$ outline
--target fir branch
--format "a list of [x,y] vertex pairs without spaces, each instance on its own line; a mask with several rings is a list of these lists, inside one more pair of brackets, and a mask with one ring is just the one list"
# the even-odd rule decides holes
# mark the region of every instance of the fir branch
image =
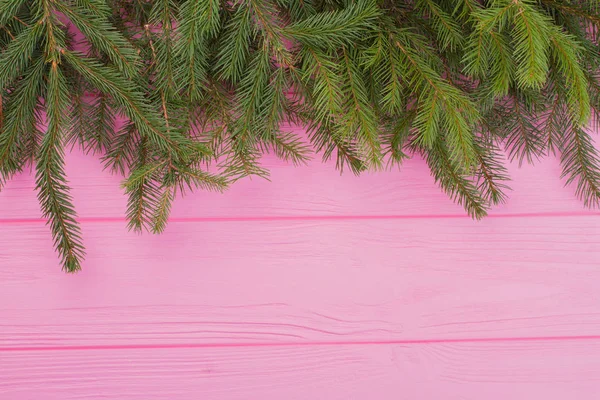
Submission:
[[555,154],[562,141],[563,134],[568,127],[571,118],[567,115],[563,95],[559,92],[551,96],[551,104],[541,116],[543,126],[541,129],[541,136],[546,140],[548,151]]
[[111,62],[128,78],[136,77],[138,68],[137,64],[139,60],[135,51],[128,41],[109,23],[107,19],[85,9],[71,7],[56,1],[57,10],[63,13],[82,33],[97,50],[106,55]]
[[111,106],[110,98],[100,93],[88,103],[85,99],[79,100],[75,105],[73,112],[74,116],[72,125],[73,129],[73,139],[77,139],[80,145],[86,152],[99,153],[104,153],[110,148],[114,135],[114,131],[116,124],[116,117]]
[[37,44],[41,40],[44,28],[43,24],[35,24],[37,25],[27,27],[13,40],[11,41],[6,49],[0,53],[0,90],[6,89],[8,84],[16,78],[29,63]]
[[293,22],[304,19],[312,15],[316,14],[317,9],[313,3],[313,0],[274,0],[284,10],[282,10],[285,14],[289,15],[289,19]]
[[174,197],[172,188],[168,188],[163,191],[157,205],[156,209],[152,218],[152,233],[162,233],[166,228],[172,205]]
[[282,39],[283,33],[281,28],[276,21],[277,10],[271,2],[267,0],[248,0],[248,6],[252,11],[257,26],[257,30],[262,33],[263,38],[267,46],[270,50],[274,58],[279,65],[290,68],[294,68],[291,55],[287,49],[285,44]]
[[264,97],[264,101],[261,107],[265,109],[264,115],[259,123],[262,128],[262,134],[259,139],[258,145],[262,152],[266,152],[270,149],[273,150],[276,156],[285,161],[289,161],[296,165],[306,164],[310,157],[310,148],[303,143],[297,136],[291,133],[280,131],[280,124],[284,118],[288,118],[286,112],[289,108],[288,101],[286,97],[287,85],[286,74],[282,68],[278,68],[272,74],[270,83],[267,87]]
[[426,149],[423,153],[430,168],[433,176],[435,180],[440,186],[454,201],[463,206],[471,217],[477,219],[481,219],[487,215],[487,207],[486,202],[472,182],[465,176],[460,167],[452,161],[445,145],[441,140],[437,140],[431,148]]
[[505,202],[507,198],[506,191],[510,189],[505,182],[510,180],[506,169],[503,164],[497,148],[493,143],[484,143],[480,140],[476,142],[475,149],[477,155],[478,165],[476,171],[476,184],[481,196],[488,204],[497,205]]
[[515,41],[514,48],[514,56],[517,63],[517,68],[516,73],[517,81],[522,87],[529,88],[539,88],[545,83],[548,69],[548,61],[549,39],[551,31],[549,19],[531,5],[536,3],[528,0],[506,0],[507,4],[510,1],[511,5],[514,9],[514,15],[513,19],[514,25],[513,35]]
[[268,87],[269,82],[268,80],[271,73],[271,63],[268,51],[264,47],[257,52],[251,62],[247,74],[241,82],[237,97],[238,101],[236,114],[240,117],[234,122],[232,136],[234,154],[239,156],[241,169],[235,168],[244,176],[260,171],[262,176],[262,170],[258,168],[256,162],[257,156],[255,147],[258,142],[259,136],[254,133],[258,128],[262,127],[261,121],[264,121],[266,117],[265,109],[263,106],[263,99]]
[[210,191],[222,192],[228,188],[230,182],[227,177],[223,175],[210,173],[202,170],[197,166],[183,166],[175,168],[172,180],[168,179],[166,183],[167,187],[174,187],[180,194],[184,194],[188,191],[199,189]]
[[152,110],[142,97],[128,81],[111,69],[81,55],[66,51],[64,56],[71,66],[99,90],[111,96],[133,122],[142,136],[148,137],[157,148],[176,158],[186,158],[190,156],[190,151],[195,152],[200,148],[180,134],[175,131],[166,130],[164,122],[154,116]]
[[470,42],[462,60],[465,66],[464,71],[467,75],[473,76],[480,79],[489,79],[492,95],[499,97],[505,96],[514,80],[515,70],[515,63],[513,59],[512,50],[505,34],[499,32],[495,29],[485,30],[480,27],[481,22],[472,33]]
[[[157,54],[152,36],[148,26],[144,26],[144,33],[148,41],[149,46],[151,50],[151,66],[167,64],[167,67],[155,69],[153,80],[156,86],[155,90],[158,92],[159,101],[165,127],[168,132],[172,129],[170,120],[168,100],[173,100],[175,96],[175,91],[172,72],[172,59],[170,58],[171,50],[163,50],[161,59]],[[163,79],[165,74],[171,76],[167,80]],[[164,34],[166,36],[170,35],[168,28]],[[171,39],[164,39],[168,41]],[[168,18],[169,16],[164,17]]]
[[388,156],[388,167],[391,167],[395,165],[400,166],[404,160],[410,156],[404,151],[404,147],[408,145],[410,141],[411,131],[416,115],[416,111],[413,109],[400,116],[401,117],[391,121],[386,124],[392,126],[386,131],[381,139],[385,149],[384,156]]
[[341,137],[348,138],[352,138],[356,137],[358,143],[366,158],[368,165],[373,168],[378,169],[382,167],[382,162],[381,151],[378,134],[378,124],[376,115],[372,107],[370,106],[365,83],[356,62],[348,51],[343,50],[342,56],[344,72],[344,75],[348,83],[347,90],[345,94],[346,102],[344,109],[345,113],[340,119],[338,126]]
[[365,38],[365,34],[373,29],[377,17],[381,14],[381,10],[377,6],[376,2],[372,0],[361,0],[352,3],[347,7],[338,11],[332,11],[315,14],[288,26],[283,29],[284,34],[289,38],[297,40],[307,46],[314,48],[324,48],[335,49],[342,46],[351,45]]
[[144,229],[151,230],[152,228],[154,217],[157,213],[160,206],[161,190],[161,185],[156,181],[160,179],[160,173],[165,167],[165,162],[153,162],[149,154],[146,140],[142,140],[141,144],[137,147],[137,157],[136,164],[129,176],[122,185],[128,198],[127,209],[128,228],[138,233],[143,231]]
[[315,118],[320,121],[325,120],[331,116],[335,116],[342,113],[342,104],[343,96],[341,87],[343,86],[341,75],[338,70],[338,66],[333,60],[331,55],[327,51],[306,47],[301,50],[302,68],[302,82],[310,86],[310,91],[312,95],[313,106],[315,110]]
[[515,76],[515,67],[511,50],[505,35],[494,31],[489,32],[490,40],[490,52],[491,56],[490,69],[490,73],[492,81],[492,86],[493,92],[496,96],[501,97],[507,95]]
[[269,147],[273,150],[276,156],[285,161],[290,162],[297,166],[300,165],[306,165],[310,159],[310,148],[300,140],[301,139],[291,133],[274,133],[269,136],[262,139],[261,144],[265,152]]
[[220,168],[224,170],[225,176],[233,182],[246,177],[256,176],[267,180],[270,172],[259,164],[260,155],[259,151],[254,147],[238,145],[236,138],[231,138],[231,151],[223,154],[224,159],[219,165]]
[[590,115],[590,101],[585,73],[579,61],[579,54],[581,47],[575,40],[573,36],[565,34],[558,27],[550,31],[551,51],[553,59],[564,78],[567,84],[566,97],[568,101],[568,106],[575,121],[581,125],[586,123]]
[[566,185],[576,183],[576,196],[581,199],[586,207],[594,208],[600,206],[600,155],[595,147],[592,139],[589,134],[585,129],[578,126],[573,126],[566,131],[562,148],[561,162],[563,169],[562,178],[566,178]]
[[519,165],[525,160],[530,163],[540,159],[543,155],[545,150],[545,142],[538,125],[536,115],[531,108],[524,104],[522,100],[514,95],[505,116],[504,126],[506,130],[506,142],[505,144],[510,160],[518,159]]
[[222,154],[227,153],[223,149],[226,137],[234,130],[233,126],[234,124],[231,112],[233,108],[232,100],[223,86],[214,81],[208,81],[207,86],[206,94],[201,104],[202,113],[201,132],[199,136],[208,140],[215,160]]
[[367,166],[360,156],[355,144],[351,141],[345,138],[339,136],[330,122],[325,122],[318,124],[312,124],[308,127],[308,131],[311,142],[315,147],[315,151],[324,153],[322,158],[324,162],[330,160],[334,152],[336,153],[336,167],[342,174],[345,168],[349,168],[356,175],[366,170]]
[[15,18],[19,10],[24,4],[26,0],[0,0],[0,26],[5,26],[11,19]]
[[183,83],[185,90],[191,101],[196,102],[200,99],[206,77],[208,66],[209,51],[207,42],[219,32],[220,28],[219,0],[187,0],[180,8],[180,23],[178,30],[181,37],[175,44],[175,57],[182,62],[178,68],[176,65],[175,76],[177,81]]
[[174,37],[173,20],[177,11],[175,3],[171,0],[160,0],[155,2],[150,15],[150,24],[159,25],[161,29],[158,38],[159,40],[154,41],[150,32],[150,27],[148,23],[144,27],[144,33],[148,39],[152,54],[153,60],[152,66],[154,75],[152,81],[157,90],[161,92],[162,100],[178,98],[178,85],[175,81],[175,70]]
[[256,29],[253,25],[252,20],[251,8],[241,5],[236,8],[235,14],[226,26],[219,52],[217,56],[217,61],[215,67],[222,79],[228,79],[234,82],[239,82],[242,77],[250,51],[250,44],[254,41],[256,34]]
[[77,7],[89,10],[93,12],[96,16],[104,18],[108,18],[112,15],[112,10],[110,6],[110,3],[105,0],[70,0],[70,3],[72,3]]
[[[162,233],[166,227],[173,201],[178,191],[183,195],[188,190],[200,188],[204,190],[222,191],[226,189],[229,183],[225,177],[209,173],[194,167],[174,166],[167,171],[164,177],[161,190],[156,184],[151,183],[151,179],[161,167],[160,165],[151,166],[147,165],[137,170],[134,175],[127,180],[124,185],[131,196],[130,209],[136,213],[134,229],[140,230],[142,226],[150,226],[150,230],[154,233]],[[149,208],[153,212],[151,216],[146,212]]]
[[430,19],[436,32],[436,36],[442,50],[448,49],[452,51],[462,46],[464,39],[458,23],[433,0],[418,0],[414,3],[416,7],[424,12],[424,16]]
[[428,147],[432,145],[439,138],[441,127],[445,129],[451,157],[466,168],[470,168],[474,163],[473,136],[473,126],[480,117],[477,109],[469,98],[457,88],[446,81],[431,67],[429,62],[421,57],[412,47],[411,41],[420,39],[407,31],[398,31],[394,38],[394,43],[403,55],[403,60],[407,74],[413,82],[412,86],[413,90],[420,90],[418,112],[413,125],[419,132],[418,141]]
[[599,27],[600,27],[600,17],[597,6],[594,12],[594,5],[589,2],[581,2],[583,3],[578,5],[574,4],[564,4],[560,2],[552,0],[541,0],[541,2],[565,13],[575,16],[591,23]]
[[266,88],[261,106],[264,110],[262,117],[259,123],[262,128],[262,137],[267,138],[278,135],[280,128],[280,123],[287,117],[286,112],[289,108],[286,94],[288,86],[285,73],[282,68],[278,68],[271,74],[270,81]]
[[24,160],[20,155],[20,148],[19,143],[24,136],[24,132],[28,130],[38,122],[36,116],[36,108],[38,104],[38,97],[41,92],[41,86],[46,66],[43,58],[40,57],[33,61],[32,66],[14,91],[7,97],[4,111],[5,117],[3,121],[2,132],[0,135],[0,170],[3,176],[8,177],[20,170]]
[[383,111],[392,114],[399,114],[403,112],[404,108],[404,96],[402,76],[405,72],[402,65],[402,58],[399,53],[399,49],[395,46],[389,37],[381,33],[374,42],[372,46],[362,53],[362,63],[372,75],[373,79],[381,85],[381,97],[378,103]]
[[78,90],[73,95],[73,102],[70,114],[72,126],[67,139],[67,143],[73,146],[77,144],[86,152],[93,152],[103,149],[95,146],[99,144],[95,139],[93,129],[91,129],[92,123],[92,119],[90,118],[93,108],[85,97],[82,90],[73,89]]
[[118,172],[121,175],[126,175],[127,171],[133,166],[137,155],[136,149],[140,140],[135,124],[130,122],[123,125],[119,131],[114,136],[109,149],[103,159],[107,168],[114,172]]
[[76,220],[76,215],[71,200],[64,171],[62,139],[65,126],[64,116],[68,102],[67,84],[64,76],[59,68],[57,60],[52,60],[48,77],[48,93],[46,99],[46,106],[48,121],[48,127],[38,154],[36,178],[36,187],[44,217],[49,219],[48,223],[51,228],[55,246],[62,259],[63,269],[68,272],[75,272],[81,269],[81,264],[85,254],[82,243],[80,227]]

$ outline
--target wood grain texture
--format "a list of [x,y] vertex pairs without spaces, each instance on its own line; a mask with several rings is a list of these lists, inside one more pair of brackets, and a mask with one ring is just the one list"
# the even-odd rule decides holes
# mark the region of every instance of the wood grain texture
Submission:
[[11,348],[210,343],[335,342],[600,335],[600,297],[596,292],[600,276],[600,226],[598,217],[521,218],[491,219],[478,223],[467,219],[292,221],[173,223],[162,237],[130,235],[120,223],[83,224],[89,254],[84,272],[67,278],[57,271],[51,242],[42,224],[9,225],[1,232],[3,243],[15,238],[36,238],[10,245],[11,267],[2,269],[0,340],[3,348]]
[[287,399],[294,400],[317,399],[345,400],[380,399],[437,399],[460,400],[504,399],[595,399],[600,389],[600,340],[564,341],[397,345],[284,346],[276,347],[129,349],[110,351],[77,350],[60,352],[42,351],[2,354],[0,396],[7,399],[50,400],[124,398],[134,400],[178,399],[182,400],[213,399],[241,400],[252,399]]
[[[355,176],[350,173],[339,174],[332,163],[322,164],[318,156],[306,166],[296,168],[281,162],[271,156],[264,156],[263,163],[271,172],[270,181],[257,178],[238,181],[226,194],[202,192],[176,200],[172,213],[173,219],[257,219],[273,217],[364,216],[396,217],[415,216],[444,216],[467,217],[463,208],[455,204],[436,186],[424,161],[418,157],[406,161],[402,169]],[[493,208],[491,216],[530,214],[573,214],[600,215],[597,211],[587,210],[574,196],[575,187],[564,187],[559,162],[550,156],[534,166],[509,164],[511,190],[507,204]],[[66,166],[77,210],[83,220],[123,220],[126,208],[126,199],[120,187],[121,178],[103,170],[97,157],[76,151],[67,156]],[[40,214],[34,188],[33,175],[23,174],[9,182],[0,197],[0,219],[10,222],[39,218]]]
[[316,162],[298,169],[266,158],[273,180],[242,181],[225,194],[198,193],[177,202],[171,224],[163,236],[139,235],[127,232],[123,218],[125,203],[117,177],[109,175],[93,157],[75,152],[69,155],[68,170],[88,252],[83,272],[67,276],[59,270],[50,235],[40,216],[31,176],[24,174],[9,183],[0,195],[0,399],[251,399],[531,399],[595,399],[600,389],[600,213],[584,209],[560,180],[560,168],[554,159],[535,167],[511,168],[513,192],[507,205],[494,209],[491,217],[480,222],[472,221],[436,187],[422,159],[409,160],[403,170],[364,176],[339,175],[332,166]]

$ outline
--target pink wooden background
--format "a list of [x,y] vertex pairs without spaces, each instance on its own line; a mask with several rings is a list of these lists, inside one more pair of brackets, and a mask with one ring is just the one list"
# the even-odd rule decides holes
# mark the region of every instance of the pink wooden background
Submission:
[[600,394],[600,213],[584,209],[560,179],[560,165],[552,158],[536,166],[510,167],[513,178],[510,201],[482,222],[473,222],[436,187],[423,160],[410,159],[401,170],[356,178],[317,161],[298,169],[267,157],[264,162],[272,169],[272,182],[245,180],[225,194],[199,193],[177,202],[167,232],[161,237],[128,233],[124,219],[125,200],[116,177],[106,173],[95,158],[75,152],[68,156],[68,171],[88,250],[84,271],[74,276],[61,273],[47,226],[40,219],[32,175],[24,174],[10,182],[0,196],[0,400],[46,399],[287,399],[457,399],[597,399]]

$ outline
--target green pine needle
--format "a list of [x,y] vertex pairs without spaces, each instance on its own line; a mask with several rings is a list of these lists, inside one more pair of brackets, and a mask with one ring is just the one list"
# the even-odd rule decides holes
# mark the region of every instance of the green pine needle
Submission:
[[450,157],[447,147],[441,140],[437,140],[431,147],[424,151],[425,157],[435,180],[448,195],[459,204],[462,205],[471,217],[476,219],[480,219],[486,216],[488,207],[487,203],[484,198],[475,185],[456,163],[454,163]]
[[595,208],[600,206],[600,155],[594,144],[594,143],[588,132],[579,127],[573,127],[567,131],[562,148],[561,162],[563,167],[563,173],[561,177],[566,178],[566,184],[576,184],[576,196],[581,199],[587,207]]
[[69,96],[66,90],[66,81],[56,61],[52,61],[48,77],[48,92],[46,98],[46,107],[48,122],[48,128],[40,147],[37,160],[36,187],[44,218],[48,218],[56,248],[62,259],[63,269],[69,272],[75,272],[81,269],[81,264],[85,254],[83,247],[80,228],[77,221],[64,170],[63,137],[63,130],[67,128],[64,113],[68,103]]

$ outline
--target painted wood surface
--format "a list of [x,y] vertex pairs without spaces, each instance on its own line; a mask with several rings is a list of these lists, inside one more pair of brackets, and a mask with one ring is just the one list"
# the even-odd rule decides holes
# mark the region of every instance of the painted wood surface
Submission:
[[126,231],[124,217],[125,204],[118,178],[106,172],[95,158],[74,152],[68,156],[68,170],[88,252],[84,271],[71,277],[60,272],[47,227],[40,218],[32,177],[25,173],[7,184],[0,197],[0,399],[418,399],[596,399],[600,390],[600,213],[584,209],[568,187],[564,189],[557,161],[549,159],[536,166],[510,167],[513,190],[509,202],[480,223],[471,220],[439,191],[421,159],[410,159],[401,171],[392,171],[355,178],[316,161],[298,169],[267,157],[264,163],[272,169],[271,183],[255,179],[241,182],[225,194],[198,193],[176,202],[171,223],[163,236],[137,235]]

